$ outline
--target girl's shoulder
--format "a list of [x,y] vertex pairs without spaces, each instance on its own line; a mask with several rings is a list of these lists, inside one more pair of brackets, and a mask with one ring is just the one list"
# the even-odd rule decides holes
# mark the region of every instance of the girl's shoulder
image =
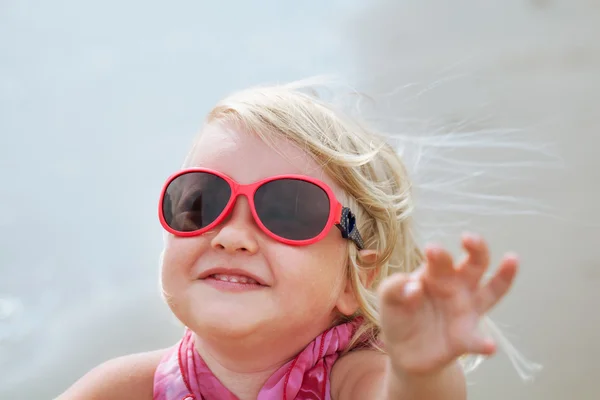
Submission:
[[361,349],[353,350],[342,356],[334,363],[331,373],[331,393],[333,399],[375,398],[378,397],[380,388],[382,387],[387,365],[387,355],[378,350],[365,348]]
[[64,393],[59,396],[56,400],[77,400],[81,399],[92,400],[109,399],[113,400],[128,399],[153,399],[153,387],[155,370],[168,349],[163,349],[155,351],[134,354],[116,358],[105,362],[90,371],[80,379]]

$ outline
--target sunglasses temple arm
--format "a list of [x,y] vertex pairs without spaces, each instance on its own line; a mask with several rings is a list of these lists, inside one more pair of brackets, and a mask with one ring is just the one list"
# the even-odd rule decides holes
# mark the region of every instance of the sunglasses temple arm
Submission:
[[336,226],[340,229],[343,238],[352,240],[360,250],[364,249],[364,243],[362,238],[358,230],[356,223],[355,216],[348,207],[342,207],[340,221]]

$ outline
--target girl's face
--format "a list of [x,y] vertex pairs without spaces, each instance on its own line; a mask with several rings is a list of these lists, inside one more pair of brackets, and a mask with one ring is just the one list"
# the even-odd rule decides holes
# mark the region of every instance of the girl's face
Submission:
[[[341,237],[339,229],[333,228],[323,240],[307,246],[290,246],[277,241],[266,234],[255,224],[246,197],[240,196],[228,217],[214,229],[200,236],[180,237],[167,235],[162,270],[162,285],[170,306],[179,319],[201,337],[224,338],[284,338],[292,345],[302,346],[329,327],[339,312],[349,315],[356,310],[356,303],[346,277],[347,247],[349,242]],[[206,127],[197,144],[189,166],[208,168],[222,172],[241,184],[248,184],[271,176],[285,174],[299,174],[318,178],[330,186],[343,204],[344,198],[341,190],[306,153],[290,143],[283,140],[274,142],[283,157],[256,136],[215,123]],[[229,275],[252,275],[265,284],[248,290],[232,290],[228,284],[221,285],[212,278],[201,278],[212,268],[222,268],[226,276],[229,270],[239,270]]]

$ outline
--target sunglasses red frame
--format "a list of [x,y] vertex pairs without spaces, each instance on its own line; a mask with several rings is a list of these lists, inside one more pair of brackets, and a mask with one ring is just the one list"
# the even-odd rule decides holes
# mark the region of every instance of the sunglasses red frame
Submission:
[[[325,183],[313,177],[291,174],[273,176],[250,184],[240,184],[228,176],[218,171],[206,168],[187,168],[172,174],[163,185],[158,206],[160,222],[164,229],[172,234],[182,237],[191,237],[201,235],[209,231],[218,225],[228,216],[235,205],[239,196],[245,196],[249,204],[253,219],[260,229],[270,237],[285,244],[299,246],[312,244],[324,239],[334,225],[339,228],[343,237],[353,241],[360,250],[364,247],[363,241],[359,233],[355,222],[355,218],[349,208],[343,206],[337,199],[332,189]],[[272,233],[262,222],[258,216],[254,202],[254,195],[258,188],[267,183],[280,179],[291,179],[304,181],[316,185],[326,193],[329,201],[329,216],[324,228],[317,236],[304,240],[291,240]],[[220,177],[228,183],[231,189],[231,195],[226,206],[218,217],[206,227],[192,231],[179,231],[170,227],[164,217],[163,210],[163,203],[166,192],[169,186],[176,178],[189,173],[208,173]]]

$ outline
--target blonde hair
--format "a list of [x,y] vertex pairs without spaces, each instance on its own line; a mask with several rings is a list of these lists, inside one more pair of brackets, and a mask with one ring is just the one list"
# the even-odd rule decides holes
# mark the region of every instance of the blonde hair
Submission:
[[[350,318],[361,321],[347,351],[365,344],[366,339],[369,345],[380,349],[378,341],[380,332],[378,302],[376,294],[377,285],[386,277],[394,272],[411,272],[419,266],[423,258],[413,231],[412,216],[414,207],[411,184],[406,168],[397,152],[380,134],[319,98],[315,92],[303,92],[304,81],[289,84],[257,87],[235,93],[219,102],[207,116],[206,123],[219,122],[230,124],[257,135],[266,143],[272,145],[275,137],[283,137],[305,150],[342,189],[347,197],[344,203],[355,213],[358,226],[365,243],[365,248],[377,252],[377,261],[369,263],[359,258],[359,253],[351,241],[348,246],[348,276],[359,304],[359,310]],[[193,147],[190,156],[194,153]]]

